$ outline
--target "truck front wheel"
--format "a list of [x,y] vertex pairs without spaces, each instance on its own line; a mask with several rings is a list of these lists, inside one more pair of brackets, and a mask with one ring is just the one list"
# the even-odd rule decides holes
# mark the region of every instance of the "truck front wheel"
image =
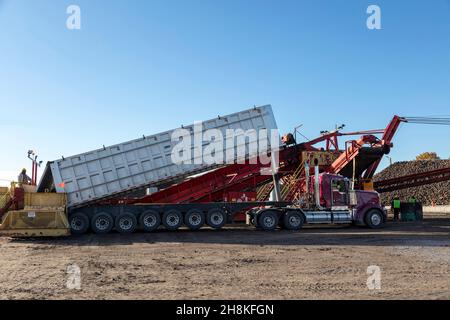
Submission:
[[384,219],[382,214],[379,210],[373,209],[366,213],[365,220],[366,225],[370,228],[373,229],[377,229],[383,227],[384,223]]

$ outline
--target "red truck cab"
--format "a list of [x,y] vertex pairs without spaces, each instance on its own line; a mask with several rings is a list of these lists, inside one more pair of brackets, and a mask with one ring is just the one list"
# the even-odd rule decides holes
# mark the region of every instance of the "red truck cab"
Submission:
[[301,228],[304,223],[311,224],[353,224],[375,228],[379,228],[383,226],[387,219],[386,211],[381,204],[379,194],[374,191],[353,190],[349,179],[339,175],[323,173],[306,180],[310,182],[306,187],[308,196],[304,200],[289,206],[275,206],[267,207],[254,211],[250,213],[253,222],[259,227],[265,230],[273,230],[276,226],[281,224],[284,228],[292,230],[297,230]]

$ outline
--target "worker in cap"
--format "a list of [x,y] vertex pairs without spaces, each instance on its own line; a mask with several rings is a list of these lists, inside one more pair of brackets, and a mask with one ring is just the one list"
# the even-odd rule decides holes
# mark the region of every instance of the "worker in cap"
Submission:
[[24,184],[28,185],[31,184],[31,178],[26,174],[26,170],[24,167],[18,177],[18,180],[19,184]]
[[392,202],[391,206],[394,214],[394,221],[398,221],[399,219],[400,210],[401,206],[401,202],[398,196],[395,196],[392,201]]

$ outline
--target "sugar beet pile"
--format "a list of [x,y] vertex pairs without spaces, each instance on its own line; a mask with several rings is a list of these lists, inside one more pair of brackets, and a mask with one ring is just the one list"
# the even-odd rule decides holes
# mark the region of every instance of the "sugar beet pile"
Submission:
[[[407,200],[409,197],[414,196],[425,205],[433,205],[433,201],[435,205],[450,205],[450,181],[446,181],[428,185],[395,191],[381,194],[381,199],[384,205],[389,205],[394,196],[399,196],[401,200]],[[450,166],[450,160],[420,160],[416,161],[400,162],[395,163],[374,176],[374,181],[389,179],[412,174],[445,168]]]

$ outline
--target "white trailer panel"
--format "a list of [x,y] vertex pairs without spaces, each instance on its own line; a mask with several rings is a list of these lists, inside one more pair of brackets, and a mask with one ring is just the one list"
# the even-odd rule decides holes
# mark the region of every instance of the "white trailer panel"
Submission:
[[[178,142],[171,141],[173,130],[148,136],[138,139],[73,156],[53,161],[48,163],[38,187],[38,191],[51,190],[55,189],[59,193],[67,193],[68,207],[79,206],[97,200],[106,198],[126,192],[178,181],[190,175],[210,170],[217,167],[217,163],[212,165],[205,164],[177,165],[172,162],[171,155],[172,149]],[[257,130],[264,129],[276,129],[277,125],[270,105],[267,105],[216,118],[203,122],[203,130],[210,129],[218,129],[224,136],[227,129]],[[192,150],[194,142],[193,133],[194,124],[183,128],[191,130]],[[250,142],[246,139],[245,143],[247,156]],[[242,146],[235,142],[234,151],[236,160],[236,149]],[[228,147],[224,142],[223,151],[225,155]],[[191,159],[194,164],[194,151]],[[203,143],[204,148],[209,143]]]

